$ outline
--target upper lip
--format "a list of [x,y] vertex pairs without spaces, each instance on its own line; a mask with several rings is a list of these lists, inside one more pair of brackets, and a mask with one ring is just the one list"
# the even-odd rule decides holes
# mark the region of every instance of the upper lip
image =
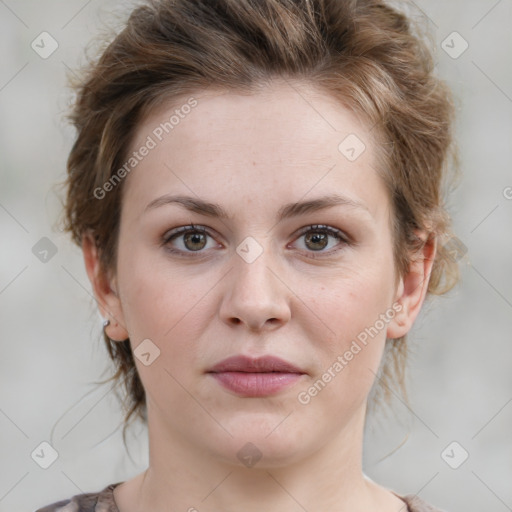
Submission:
[[242,355],[238,355],[227,358],[221,361],[207,371],[212,373],[229,372],[244,372],[261,373],[268,372],[295,373],[306,373],[296,366],[284,360],[277,357],[268,355],[256,358]]

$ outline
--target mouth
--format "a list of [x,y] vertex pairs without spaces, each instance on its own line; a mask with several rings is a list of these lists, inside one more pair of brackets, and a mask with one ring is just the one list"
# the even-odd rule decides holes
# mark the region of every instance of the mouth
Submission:
[[253,358],[246,356],[233,356],[220,362],[207,371],[220,385],[238,395],[245,397],[260,397],[274,395],[297,382],[306,373],[295,365],[274,356],[265,356],[257,358]]

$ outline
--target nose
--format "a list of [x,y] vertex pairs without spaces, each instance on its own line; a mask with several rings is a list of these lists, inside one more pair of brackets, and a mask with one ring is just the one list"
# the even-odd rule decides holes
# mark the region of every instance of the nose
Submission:
[[290,300],[293,294],[286,285],[283,273],[271,258],[270,250],[266,248],[255,261],[249,263],[237,253],[233,256],[233,266],[230,272],[225,276],[223,297],[220,312],[221,319],[231,326],[241,324],[245,324],[247,328],[253,331],[270,330],[278,328],[288,322],[291,316],[290,305]]

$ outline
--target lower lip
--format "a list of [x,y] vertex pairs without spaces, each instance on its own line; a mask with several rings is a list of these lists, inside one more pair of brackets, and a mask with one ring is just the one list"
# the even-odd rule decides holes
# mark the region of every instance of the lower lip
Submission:
[[230,372],[210,373],[221,385],[239,395],[247,397],[261,397],[275,394],[297,382],[302,376],[302,374],[294,373],[286,373],[272,372],[270,373]]

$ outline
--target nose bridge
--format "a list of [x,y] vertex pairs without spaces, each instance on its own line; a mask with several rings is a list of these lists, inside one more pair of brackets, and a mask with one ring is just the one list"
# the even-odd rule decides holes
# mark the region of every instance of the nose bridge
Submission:
[[251,237],[247,237],[239,245],[233,258],[233,268],[228,277],[228,285],[223,300],[221,315],[225,321],[238,323],[242,322],[253,328],[260,328],[268,321],[287,321],[289,317],[288,295],[285,286],[275,274],[278,274],[277,258],[272,252],[272,245],[268,236],[257,241]]
[[235,257],[235,281],[242,286],[237,286],[237,291],[245,292],[252,297],[268,297],[271,288],[273,288],[270,278],[275,279],[268,267],[272,267],[274,258],[269,247],[270,243],[259,249],[249,242],[243,242],[237,249],[237,253]]
[[235,285],[234,289],[244,301],[269,300],[275,287],[275,277],[269,269],[275,266],[275,256],[272,252],[272,246],[270,237],[261,237],[257,240],[249,236],[244,239],[238,246],[234,258],[234,275]]

